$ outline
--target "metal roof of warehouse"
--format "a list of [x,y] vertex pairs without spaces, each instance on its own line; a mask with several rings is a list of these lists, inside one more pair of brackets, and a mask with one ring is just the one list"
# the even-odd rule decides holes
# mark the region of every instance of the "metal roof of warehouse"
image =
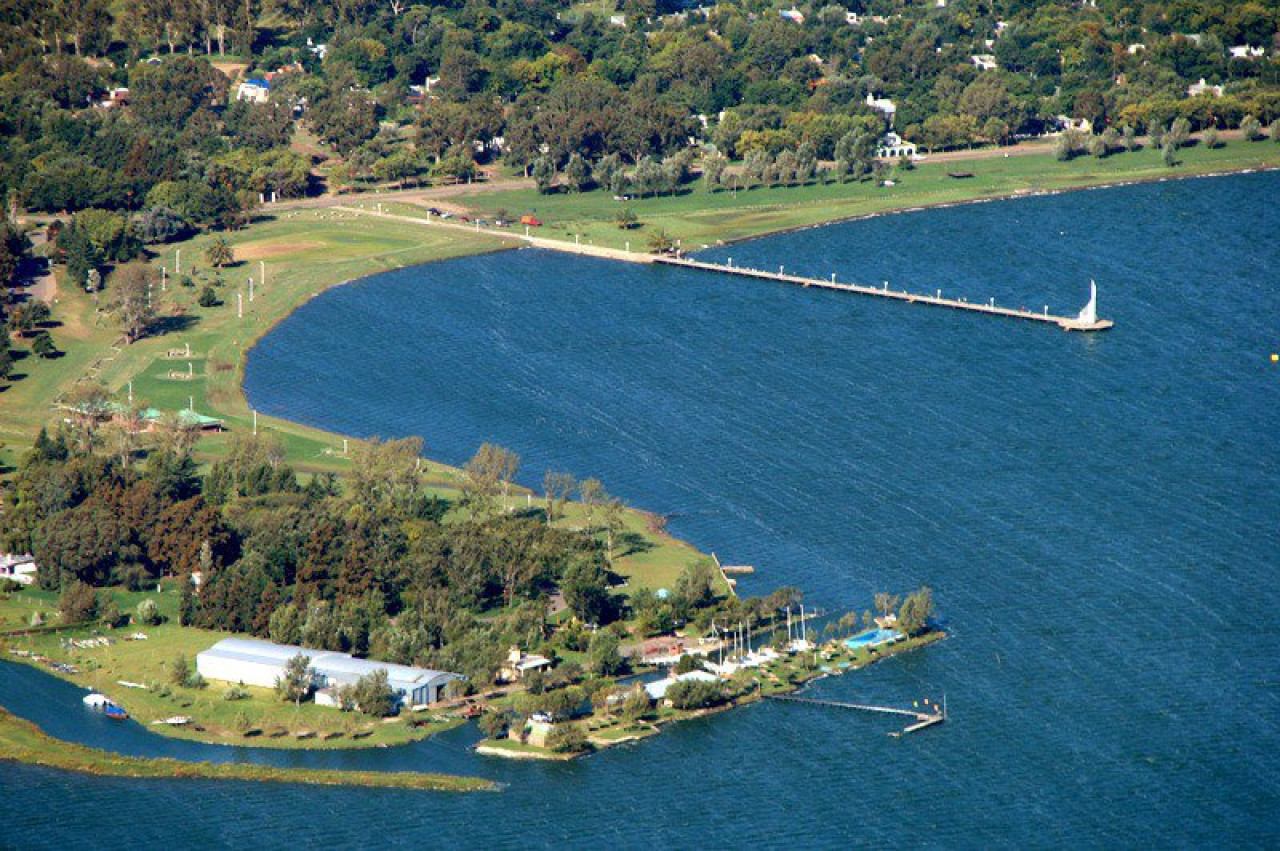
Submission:
[[344,653],[309,649],[294,645],[285,645],[254,639],[227,638],[220,641],[204,653],[227,659],[254,663],[283,665],[298,654],[310,657],[311,667],[333,678],[352,681],[380,669],[385,669],[392,680],[408,683],[429,682],[441,676],[460,677],[455,673],[356,658]]

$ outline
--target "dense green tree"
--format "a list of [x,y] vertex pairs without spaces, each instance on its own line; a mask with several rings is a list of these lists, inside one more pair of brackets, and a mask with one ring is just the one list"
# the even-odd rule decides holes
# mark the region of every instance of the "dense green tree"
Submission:
[[354,687],[353,698],[361,713],[375,717],[384,717],[394,714],[399,700],[389,683],[387,669],[379,668],[360,677]]
[[132,344],[146,335],[156,316],[151,290],[158,282],[158,276],[152,266],[144,263],[132,263],[117,268],[111,275],[107,309],[119,324],[126,342]]
[[234,252],[228,241],[223,237],[219,236],[214,238],[205,246],[203,254],[206,262],[218,269],[234,262]]
[[569,607],[575,616],[584,623],[604,625],[617,618],[617,602],[609,589],[609,578],[605,570],[594,562],[580,561],[566,570],[561,585],[561,590]]
[[542,194],[547,194],[551,192],[556,173],[555,164],[551,157],[544,155],[535,159],[532,164],[531,174],[536,184],[538,192]]
[[724,688],[719,682],[692,680],[680,680],[668,688],[665,697],[677,709],[691,710],[712,707],[723,703],[727,698]]
[[57,348],[50,333],[46,330],[41,330],[35,336],[32,341],[32,351],[38,357],[45,359],[54,357],[59,354]]
[[620,641],[616,633],[609,630],[599,630],[593,635],[588,648],[588,657],[586,665],[589,672],[597,676],[614,676],[625,671],[626,664],[620,652]]
[[163,129],[179,130],[187,126],[197,111],[210,109],[219,101],[225,102],[228,80],[205,59],[192,56],[172,55],[157,63],[138,62],[131,68],[129,84],[132,109],[140,119]]
[[310,667],[311,657],[298,653],[289,659],[282,674],[276,681],[276,691],[283,701],[294,703],[296,707],[310,694],[313,686],[313,674]]

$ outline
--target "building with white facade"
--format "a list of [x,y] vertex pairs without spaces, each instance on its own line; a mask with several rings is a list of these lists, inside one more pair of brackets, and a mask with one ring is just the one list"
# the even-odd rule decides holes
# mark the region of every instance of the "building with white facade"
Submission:
[[403,702],[413,705],[438,702],[448,684],[466,679],[458,674],[357,658],[344,653],[318,650],[254,639],[230,638],[221,640],[209,649],[196,654],[196,670],[207,679],[271,688],[283,677],[288,662],[299,654],[309,657],[314,686],[319,689],[353,685],[362,677],[381,669],[386,670],[389,684]]

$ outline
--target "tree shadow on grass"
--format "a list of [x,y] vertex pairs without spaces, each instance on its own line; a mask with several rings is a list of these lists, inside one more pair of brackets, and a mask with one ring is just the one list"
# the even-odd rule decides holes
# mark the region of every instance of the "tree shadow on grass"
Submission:
[[628,532],[621,533],[618,537],[619,542],[624,555],[634,555],[646,553],[656,548],[655,544],[637,532]]
[[159,317],[151,323],[151,336],[161,336],[173,333],[177,333],[188,330],[198,323],[198,317],[190,314],[182,314]]

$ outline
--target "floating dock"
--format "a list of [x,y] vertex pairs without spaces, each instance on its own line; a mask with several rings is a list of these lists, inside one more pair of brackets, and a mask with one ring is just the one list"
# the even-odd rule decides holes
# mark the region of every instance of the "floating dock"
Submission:
[[1052,325],[1067,331],[1098,332],[1112,328],[1114,323],[1110,320],[1084,316],[1091,311],[1089,307],[1078,316],[1062,316],[1049,313],[1047,308],[1040,312],[996,306],[993,299],[986,303],[944,298],[939,293],[933,296],[891,289],[886,286],[877,288],[853,284],[837,283],[834,274],[830,280],[811,278],[783,273],[781,266],[778,272],[667,256],[654,257],[655,263],[792,284],[807,288],[811,287],[889,299],[914,304],[922,304]]

